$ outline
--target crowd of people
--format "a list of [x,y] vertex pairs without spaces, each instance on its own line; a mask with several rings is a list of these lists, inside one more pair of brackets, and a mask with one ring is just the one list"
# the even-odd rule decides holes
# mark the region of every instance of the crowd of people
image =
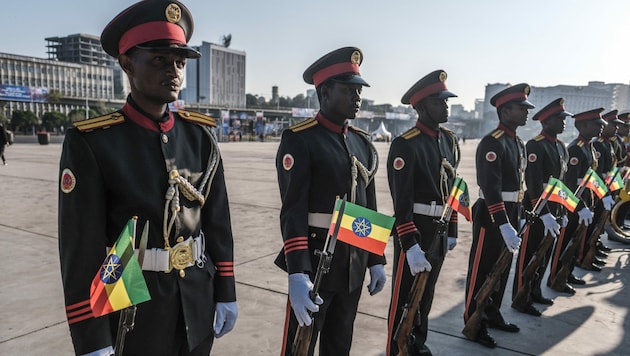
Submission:
[[[124,10],[106,26],[100,38],[105,51],[117,59],[129,79],[131,92],[124,107],[114,113],[78,122],[66,133],[60,165],[59,216],[59,245],[67,318],[77,355],[109,355],[123,350],[128,355],[209,355],[214,340],[233,330],[238,314],[234,274],[232,230],[222,162],[210,117],[190,111],[169,112],[168,103],[176,100],[182,85],[187,58],[199,58],[202,54],[187,45],[193,30],[192,14],[177,0],[144,0]],[[490,101],[498,113],[497,128],[482,138],[476,151],[476,170],[480,196],[472,207],[473,234],[465,292],[464,333],[470,340],[491,348],[497,345],[488,329],[518,332],[520,327],[504,319],[501,309],[513,254],[518,254],[511,306],[522,313],[541,316],[535,304],[553,304],[553,300],[543,295],[540,283],[547,267],[551,268],[547,285],[562,293],[575,294],[572,285],[585,283],[571,272],[575,266],[599,272],[609,249],[598,240],[600,229],[615,202],[614,191],[602,193],[597,185],[589,185],[593,173],[609,184],[608,172],[626,173],[626,150],[619,132],[628,133],[629,115],[598,108],[574,115],[565,110],[563,97],[547,104],[532,117],[541,123],[541,133],[525,144],[516,134],[536,104],[529,101],[530,85],[515,84],[494,95]],[[368,133],[350,125],[360,109],[362,88],[369,85],[359,72],[364,53],[357,47],[343,47],[325,54],[306,69],[302,79],[315,87],[321,108],[316,116],[290,127],[283,133],[275,161],[281,200],[280,222],[283,245],[275,263],[288,274],[288,295],[281,355],[297,355],[294,345],[302,327],[310,326],[305,354],[313,354],[317,343],[319,355],[349,355],[353,336],[353,326],[365,276],[369,272],[368,294],[374,295],[384,290],[386,257],[339,241],[328,271],[321,281],[314,281],[319,262],[316,252],[325,250],[336,197],[346,196],[350,202],[376,211],[377,206],[374,176],[380,163]],[[429,316],[439,274],[447,251],[457,247],[458,212],[447,205],[461,160],[458,136],[441,125],[448,120],[448,98],[457,96],[446,87],[446,71],[436,70],[416,81],[400,99],[417,111],[418,119],[414,126],[393,140],[385,164],[395,214],[393,277],[387,331],[387,354],[432,355],[427,343]],[[91,289],[96,273],[130,217],[147,223],[148,233],[141,250],[141,268],[152,300],[137,305],[134,330],[120,344],[118,313],[95,317]],[[544,197],[551,176],[577,195],[573,208]],[[573,117],[580,135],[567,146],[558,139],[568,116]],[[421,290],[415,314],[407,314],[409,294]],[[411,317],[412,326],[405,335],[398,326]],[[464,194],[459,204],[471,205]],[[537,260],[534,274],[529,268],[533,260]],[[314,282],[318,283],[317,295],[313,293]],[[415,283],[423,276],[421,288]]]

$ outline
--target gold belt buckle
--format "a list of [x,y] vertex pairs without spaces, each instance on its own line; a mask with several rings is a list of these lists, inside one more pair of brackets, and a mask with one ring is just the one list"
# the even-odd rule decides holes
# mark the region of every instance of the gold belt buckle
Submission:
[[192,246],[193,240],[191,240],[187,243],[179,243],[174,247],[169,249],[169,268],[167,272],[170,272],[173,268],[179,270],[180,277],[185,277],[185,273],[184,269],[192,265],[193,263],[193,251]]
[[522,203],[524,196],[524,190],[520,189],[518,194],[517,203]]

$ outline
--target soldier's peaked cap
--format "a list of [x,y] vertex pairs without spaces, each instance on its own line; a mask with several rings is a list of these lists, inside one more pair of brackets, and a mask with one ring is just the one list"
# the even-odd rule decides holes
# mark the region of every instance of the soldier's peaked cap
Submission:
[[605,109],[603,108],[598,108],[591,110],[587,111],[573,115],[575,122],[584,121],[594,120],[603,125],[607,124],[606,123],[601,116],[601,112]]
[[402,96],[401,101],[404,104],[410,104],[414,106],[420,101],[427,97],[435,97],[441,99],[445,99],[451,97],[458,97],[453,92],[448,91],[445,83],[447,76],[446,72],[442,70],[437,70],[428,74],[419,80]]
[[356,47],[343,47],[325,54],[306,69],[303,74],[303,78],[306,83],[315,85],[315,87],[319,87],[323,83],[330,79],[339,82],[350,84],[357,84],[370,87],[369,85],[360,75],[359,67],[363,60],[363,55],[360,49]]
[[538,120],[542,122],[551,117],[557,116],[564,117],[569,116],[574,115],[566,111],[564,106],[565,100],[564,98],[558,98],[544,107],[533,116],[532,120]]
[[607,123],[618,124],[624,124],[624,122],[618,119],[618,110],[614,109],[616,110],[609,111],[608,113],[602,115],[602,119],[604,119]]
[[188,42],[192,36],[194,25],[191,13],[181,2],[174,0],[143,0],[129,7],[117,15],[104,29],[101,35],[101,44],[106,53],[114,57],[125,53],[132,48],[137,47],[146,49],[159,50],[166,49],[183,51],[190,58],[198,58],[202,55],[194,49],[188,46]]
[[490,103],[497,108],[509,102],[516,102],[520,105],[525,106],[531,109],[536,108],[532,103],[528,101],[528,96],[531,90],[530,86],[525,83],[521,83],[509,87],[503,90],[496,94],[490,99]]
[[630,121],[630,112],[623,112],[625,113],[621,113],[618,115],[618,119],[622,121],[627,125]]

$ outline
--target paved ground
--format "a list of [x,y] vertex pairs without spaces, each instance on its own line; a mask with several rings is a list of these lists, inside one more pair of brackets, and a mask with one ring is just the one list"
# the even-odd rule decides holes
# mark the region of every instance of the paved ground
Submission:
[[[15,144],[6,150],[9,166],[0,166],[0,274],[0,355],[72,355],[72,349],[65,317],[57,251],[57,186],[58,162],[61,148],[60,137],[52,136],[50,145],[38,145],[36,139],[17,136]],[[630,293],[627,289],[629,252],[624,245],[607,242],[614,250],[602,272],[594,274],[576,270],[589,283],[570,298],[544,288],[544,294],[555,298],[555,304],[545,309],[542,317],[537,318],[515,312],[505,297],[503,312],[506,318],[520,326],[522,332],[515,334],[492,331],[500,346],[493,351],[466,340],[461,333],[466,269],[471,237],[471,224],[461,222],[459,245],[448,255],[443,268],[430,318],[430,332],[428,344],[436,355],[627,355],[630,343],[625,334],[630,326],[628,311]],[[215,343],[213,355],[279,355],[287,289],[285,274],[271,263],[281,246],[278,220],[280,201],[276,183],[274,161],[277,142],[221,143],[228,185],[236,244],[236,266],[237,292],[240,314],[235,330]],[[384,292],[372,297],[363,293],[356,322],[352,355],[373,356],[385,354],[386,318],[391,286],[389,282]],[[475,141],[468,141],[463,146],[463,161],[458,172],[470,183],[472,199],[476,198],[474,163]],[[383,163],[377,177],[379,211],[388,214],[393,214]],[[388,144],[377,143],[382,162],[386,161]],[[391,262],[391,243],[386,252]],[[391,278],[391,264],[386,269]]]

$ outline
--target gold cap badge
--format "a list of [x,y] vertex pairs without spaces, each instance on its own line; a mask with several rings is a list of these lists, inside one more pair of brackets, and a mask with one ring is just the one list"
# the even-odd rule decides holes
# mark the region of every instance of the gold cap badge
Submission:
[[447,76],[446,72],[442,71],[439,75],[439,79],[442,83],[443,82],[446,80]]
[[358,51],[354,51],[351,56],[350,60],[352,64],[360,64],[362,59],[361,57],[361,53]]
[[176,4],[175,3],[171,3],[166,7],[165,14],[167,21],[172,23],[176,23],[181,20],[182,14],[181,8]]

